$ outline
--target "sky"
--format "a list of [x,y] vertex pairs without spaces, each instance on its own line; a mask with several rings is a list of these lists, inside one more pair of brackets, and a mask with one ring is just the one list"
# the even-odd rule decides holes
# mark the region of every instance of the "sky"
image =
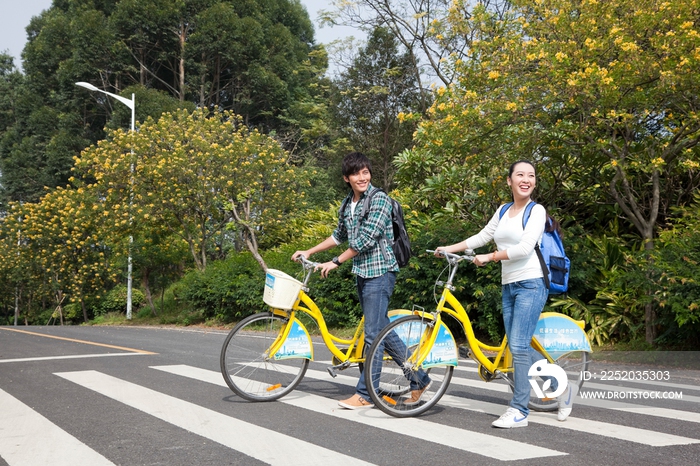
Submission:
[[[40,15],[42,11],[48,9],[52,4],[52,0],[0,0],[0,51],[8,53],[14,57],[15,66],[21,67],[21,53],[26,42],[26,33],[25,29],[32,17]],[[306,8],[315,27],[315,36],[316,42],[326,44],[334,40],[351,35],[358,37],[363,35],[356,30],[348,27],[328,27],[320,28],[317,21],[319,9],[329,9],[328,0],[300,0]]]

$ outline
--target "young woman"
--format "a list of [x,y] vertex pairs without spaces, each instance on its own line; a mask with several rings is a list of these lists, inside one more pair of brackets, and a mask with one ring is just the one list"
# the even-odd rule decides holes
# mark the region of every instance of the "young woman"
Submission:
[[[490,262],[502,262],[502,301],[504,325],[514,365],[514,393],[508,409],[501,417],[491,424],[495,427],[504,428],[525,427],[528,423],[530,388],[528,373],[530,367],[535,360],[539,359],[530,345],[539,317],[548,297],[542,269],[534,247],[542,239],[546,218],[546,209],[538,204],[533,207],[524,229],[522,224],[525,207],[531,202],[532,194],[536,186],[536,171],[534,165],[527,161],[517,161],[510,166],[507,182],[511,189],[514,203],[500,218],[500,207],[486,226],[477,234],[460,243],[436,248],[436,255],[443,251],[452,253],[484,246],[493,240],[497,248],[492,253],[475,255],[474,264],[482,266]],[[559,420],[564,420],[570,415],[575,387],[570,385],[559,399]]]

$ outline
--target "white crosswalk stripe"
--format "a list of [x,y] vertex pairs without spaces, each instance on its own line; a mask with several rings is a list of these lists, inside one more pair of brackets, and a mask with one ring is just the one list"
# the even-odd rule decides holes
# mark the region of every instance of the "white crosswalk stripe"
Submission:
[[349,456],[245,422],[150,389],[95,371],[60,372],[56,375],[177,426],[212,440],[272,465],[365,465],[371,464]]
[[[517,460],[542,457],[565,455],[565,453],[520,442],[448,426],[413,418],[397,419],[386,415],[378,410],[351,411],[338,408],[337,401],[319,396],[304,393],[297,390],[282,398],[281,402],[338,418],[342,418],[373,427],[388,430],[418,439],[430,441],[501,460]],[[220,373],[187,366],[157,366],[153,368],[219,385],[226,386]],[[306,375],[312,378],[320,378],[321,371],[308,370]],[[347,384],[350,377],[338,376]]]
[[[237,419],[233,414],[229,415],[93,370],[67,372],[55,372],[57,376],[182,429],[203,437],[262,462],[273,465],[365,465],[372,464],[355,457]],[[325,370],[314,370],[324,363],[316,363],[307,370],[304,382],[311,390],[296,390],[281,399],[281,403],[313,413],[406,437],[409,442],[431,442],[438,448],[443,445],[497,461],[508,461],[555,457],[565,458],[568,454],[561,444],[556,448],[511,439],[506,436],[491,435],[490,419],[482,431],[465,429],[430,421],[422,417],[399,419],[386,415],[377,409],[354,411],[339,409],[336,400],[313,393],[314,381],[352,386],[357,383],[357,371],[331,378]],[[42,466],[48,464],[60,466],[108,466],[114,463],[8,393],[0,389],[0,457],[11,466]],[[529,422],[567,431],[569,436],[580,433],[605,437],[648,447],[673,447],[700,443],[700,433],[695,426],[700,420],[700,414],[693,411],[598,399],[583,399],[579,397],[576,404],[585,406],[687,422],[694,427],[683,431],[672,431],[682,435],[577,417],[576,412],[564,422],[556,421],[556,414],[531,412],[528,418]],[[495,393],[510,394],[508,386],[498,381],[487,383],[479,379],[472,364],[461,360],[450,385],[458,390],[462,387]],[[503,412],[506,403],[494,403],[448,393],[438,402],[441,407],[488,415],[492,420]],[[149,366],[158,371],[229,389],[219,372],[186,365]],[[672,388],[684,391],[683,402],[669,406],[695,405],[699,400],[700,387],[675,383]],[[634,389],[638,385],[621,387],[594,382],[584,384],[584,389],[593,390]],[[654,390],[656,384],[647,384]]]
[[[579,396],[576,400],[576,404],[633,413],[642,414],[671,419],[676,419],[691,422],[700,423],[700,413],[690,412],[681,410],[665,408],[641,406],[629,403],[601,399],[585,398]],[[485,382],[480,379],[471,379],[454,377],[450,385],[457,385],[480,389],[495,391],[507,394],[510,390],[508,386],[497,381]],[[610,390],[630,390],[630,387],[621,387],[599,384],[595,384],[595,387],[587,383],[584,383],[582,390],[588,390],[594,388]],[[683,400],[687,397],[692,398],[699,398],[683,394]]]
[[102,456],[77,439],[60,428],[19,400],[0,389],[0,458],[4,459],[8,464],[20,466],[74,466],[79,465],[102,466],[115,466],[112,462]]
[[[700,443],[700,439],[696,439],[615,424],[571,417],[565,422],[558,421],[554,414],[539,413],[531,412],[528,418],[529,422],[543,424],[553,427],[589,433],[652,446],[667,446]],[[497,417],[504,411],[504,405],[473,400],[445,394],[438,404],[460,409],[491,414]],[[154,366],[153,368],[219,385],[226,386],[220,373],[186,366]],[[321,380],[329,380],[329,374],[309,369],[304,377]],[[357,380],[355,377],[339,375],[332,381],[345,385],[354,386]],[[434,423],[427,423],[431,425],[420,430],[421,437],[426,432],[438,432],[445,427]],[[479,381],[478,387],[483,388],[489,385],[499,391],[503,388],[508,391],[508,386]],[[461,449],[466,435],[461,434],[455,444],[449,444]],[[326,413],[336,406],[337,402],[330,400],[330,408],[326,408]],[[462,383],[464,379],[453,377],[452,383]],[[408,429],[407,436],[420,431],[416,429]],[[316,400],[319,407],[325,403],[320,400]],[[398,420],[398,426],[409,419]],[[388,429],[396,431],[396,423]],[[280,401],[287,402],[289,397],[285,397]],[[313,404],[309,409],[317,410]],[[439,432],[438,437],[443,438],[443,434]],[[325,412],[320,407],[318,412]],[[475,434],[470,431],[469,436]],[[478,453],[480,451],[468,450]]]

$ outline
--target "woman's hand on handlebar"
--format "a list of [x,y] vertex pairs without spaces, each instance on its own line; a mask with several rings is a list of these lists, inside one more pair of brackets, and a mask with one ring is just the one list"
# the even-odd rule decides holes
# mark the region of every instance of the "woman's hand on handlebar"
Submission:
[[304,259],[308,259],[311,255],[306,251],[297,251],[291,256],[291,260],[298,262],[300,261],[300,257]]
[[492,254],[479,254],[479,255],[474,256],[473,263],[478,266],[483,266],[488,263],[492,261]]

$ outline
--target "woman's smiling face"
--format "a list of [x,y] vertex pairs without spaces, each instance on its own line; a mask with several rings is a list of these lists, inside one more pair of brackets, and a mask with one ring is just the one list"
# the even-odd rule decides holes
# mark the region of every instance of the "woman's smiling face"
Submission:
[[535,168],[530,164],[526,162],[520,162],[513,167],[512,173],[508,178],[508,185],[511,187],[514,197],[527,198],[531,197],[533,191],[536,185],[536,175]]

